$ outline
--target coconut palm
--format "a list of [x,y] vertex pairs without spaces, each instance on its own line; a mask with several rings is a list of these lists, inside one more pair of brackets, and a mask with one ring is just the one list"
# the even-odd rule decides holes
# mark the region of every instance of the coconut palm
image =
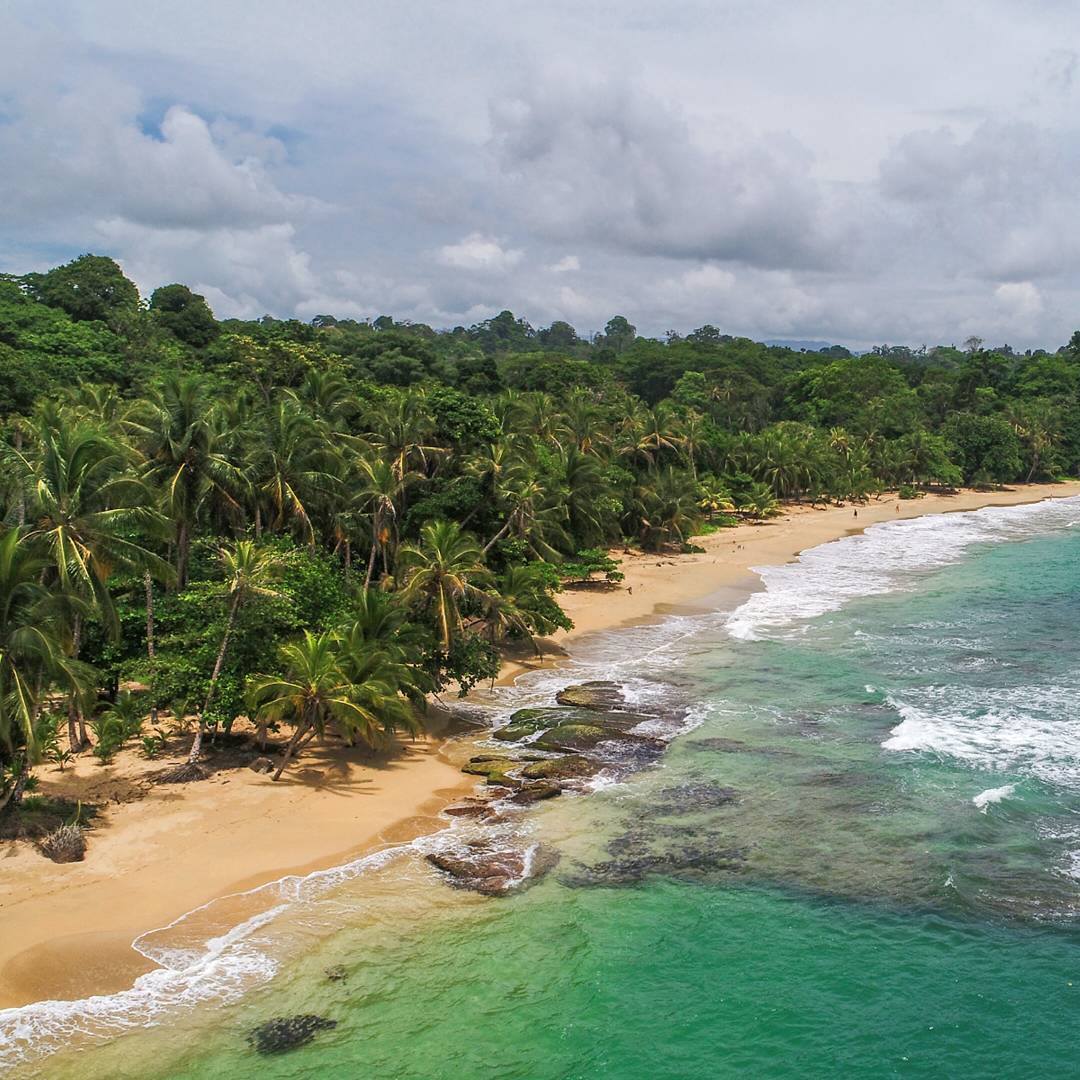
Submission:
[[684,542],[687,536],[691,535],[701,520],[699,505],[700,496],[698,487],[687,474],[670,467],[652,471],[641,478],[635,490],[634,504],[637,522],[637,531],[643,547],[655,551],[673,540]]
[[505,515],[504,524],[482,549],[485,556],[500,539],[510,537],[522,541],[535,558],[555,561],[559,559],[559,548],[565,551],[573,549],[565,528],[568,512],[562,493],[550,480],[524,461],[516,461],[503,472],[495,492],[500,509]]
[[273,778],[277,781],[295,753],[312,738],[324,735],[328,726],[335,722],[350,739],[358,737],[370,746],[382,746],[396,729],[417,730],[417,725],[412,710],[399,692],[391,673],[375,658],[362,668],[353,661],[346,662],[353,670],[348,671],[342,661],[341,641],[335,633],[316,634],[306,631],[302,640],[282,646],[279,653],[283,669],[283,675],[254,674],[249,684],[248,699],[249,710],[257,723],[282,722],[292,725],[294,730]]
[[187,585],[191,541],[202,511],[209,506],[217,516],[239,524],[243,519],[243,506],[240,496],[246,486],[245,474],[231,450],[230,432],[221,421],[221,413],[213,408],[201,378],[171,374],[166,377],[137,411],[137,438],[147,458],[146,478],[162,492],[165,511],[171,521],[176,559],[175,578],[178,589]]
[[[9,462],[27,499],[28,539],[40,543],[51,559],[47,575],[63,593],[87,600],[112,636],[118,634],[118,618],[108,583],[114,569],[149,571],[166,580],[172,575],[169,566],[134,536],[162,536],[167,523],[155,508],[149,488],[133,474],[131,449],[107,433],[101,425],[46,408],[35,419],[32,442],[26,451],[13,451]],[[73,750],[86,742],[84,718],[74,697],[69,703],[69,736]],[[73,610],[71,656],[77,660],[81,649],[83,610]]]
[[0,757],[11,762],[5,779],[0,782],[0,809],[18,802],[31,766],[37,761],[41,750],[40,713],[45,694],[54,683],[69,693],[84,693],[93,685],[92,670],[68,656],[65,643],[68,606],[84,604],[76,598],[63,598],[42,583],[43,574],[52,564],[48,552],[19,528],[0,529]]
[[551,568],[538,563],[529,563],[524,565],[509,567],[499,579],[495,587],[488,592],[481,619],[493,644],[511,637],[524,637],[530,642],[539,656],[540,650],[536,643],[534,634],[547,635],[560,628],[568,629],[571,625],[549,595],[550,581],[548,574]]
[[398,558],[405,571],[402,576],[402,599],[426,613],[433,619],[443,650],[449,652],[462,626],[462,603],[482,604],[486,595],[485,587],[490,584],[491,574],[484,564],[483,552],[474,537],[462,531],[456,522],[440,521],[424,525],[419,544],[403,546],[399,551]]
[[230,639],[239,613],[244,603],[255,598],[275,598],[282,595],[271,586],[283,569],[282,559],[273,550],[260,547],[250,540],[240,540],[219,550],[219,557],[225,573],[225,594],[229,602],[227,619],[203,704],[198,717],[198,724],[186,764],[170,778],[177,781],[200,778],[202,774],[198,767],[206,725],[206,719],[225,660]]
[[313,516],[316,502],[336,496],[340,489],[340,461],[335,461],[324,427],[318,423],[289,396],[274,403],[263,415],[247,460],[247,476],[251,486],[260,528],[263,520],[272,531],[292,531],[310,547],[314,547],[316,538]]

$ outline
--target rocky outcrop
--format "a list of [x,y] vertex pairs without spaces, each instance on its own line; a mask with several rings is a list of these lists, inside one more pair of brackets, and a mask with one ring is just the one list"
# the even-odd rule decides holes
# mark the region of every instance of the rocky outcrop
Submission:
[[318,1032],[335,1028],[338,1021],[312,1014],[303,1014],[298,1016],[273,1018],[251,1031],[248,1037],[249,1044],[260,1054],[274,1054],[290,1050],[309,1043]]
[[534,854],[532,859],[527,851],[500,846],[493,841],[477,840],[451,851],[429,853],[426,858],[429,863],[445,874],[454,887],[467,889],[489,896],[502,896],[549,869],[553,862],[550,857]]

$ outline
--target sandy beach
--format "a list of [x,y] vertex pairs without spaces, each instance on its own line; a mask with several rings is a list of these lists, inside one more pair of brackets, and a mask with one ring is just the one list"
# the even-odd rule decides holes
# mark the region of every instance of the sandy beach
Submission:
[[[91,834],[86,861],[58,866],[42,858],[28,843],[4,842],[0,848],[0,1009],[46,998],[71,999],[123,989],[150,964],[129,946],[137,936],[207,902],[295,873],[336,865],[363,852],[442,827],[439,809],[474,785],[462,776],[437,733],[374,760],[350,751],[312,747],[279,784],[246,769],[224,770],[203,782],[179,786],[140,786],[134,781],[147,768],[128,750],[106,769],[87,756],[61,776],[51,765],[39,770],[42,794],[58,792],[106,805]],[[548,643],[547,662],[585,635],[655,617],[735,604],[756,582],[751,568],[790,561],[801,551],[883,521],[1080,494],[1080,483],[1025,486],[999,492],[968,492],[901,501],[890,495],[863,506],[787,508],[783,515],[761,524],[746,524],[695,539],[704,554],[664,556],[617,552],[627,578],[617,587],[568,590],[559,598],[576,627]],[[503,676],[511,679],[540,661],[509,662]]]

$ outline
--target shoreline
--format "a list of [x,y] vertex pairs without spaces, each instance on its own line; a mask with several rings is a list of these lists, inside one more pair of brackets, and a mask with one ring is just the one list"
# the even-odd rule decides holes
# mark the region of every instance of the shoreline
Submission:
[[[154,965],[131,947],[135,938],[200,906],[292,874],[311,873],[446,826],[440,809],[474,788],[476,779],[459,773],[456,761],[468,741],[437,732],[379,758],[363,758],[356,751],[313,747],[279,785],[247,769],[225,770],[208,780],[178,788],[158,787],[125,802],[119,783],[124,754],[107,770],[83,757],[74,771],[96,801],[110,799],[102,828],[91,831],[88,858],[82,863],[54,865],[25,843],[0,844],[0,915],[6,931],[0,943],[0,1010],[46,999],[74,999],[122,990]],[[617,587],[567,590],[558,599],[576,626],[543,643],[549,652],[542,659],[507,661],[498,681],[508,684],[525,672],[556,665],[586,636],[680,614],[694,614],[735,605],[760,586],[752,568],[792,561],[803,551],[882,522],[1080,495],[1080,482],[1021,486],[999,492],[964,492],[899,501],[894,494],[861,506],[828,507],[788,506],[780,517],[693,538],[704,553],[674,556],[616,552],[627,578]],[[41,792],[48,795],[59,774],[43,768]]]

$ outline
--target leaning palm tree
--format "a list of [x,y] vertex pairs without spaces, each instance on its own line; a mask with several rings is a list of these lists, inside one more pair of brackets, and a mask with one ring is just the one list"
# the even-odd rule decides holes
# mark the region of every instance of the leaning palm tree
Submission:
[[449,653],[462,626],[462,604],[471,601],[481,605],[485,596],[484,587],[490,583],[491,578],[478,542],[455,522],[439,521],[423,526],[420,544],[403,546],[399,552],[399,563],[404,567],[402,596],[405,602],[427,612],[433,618],[442,648]]
[[277,781],[296,752],[317,735],[322,736],[331,723],[336,723],[347,737],[359,738],[370,746],[382,746],[397,728],[416,730],[416,722],[408,703],[400,696],[396,683],[374,664],[358,678],[343,668],[339,639],[332,633],[314,634],[307,630],[302,640],[282,646],[279,653],[284,671],[281,675],[256,674],[250,679],[248,694],[249,711],[257,723],[284,722],[292,725],[294,730],[272,780]]
[[225,594],[229,601],[228,615],[205,698],[199,714],[197,727],[186,764],[166,778],[171,782],[184,782],[205,776],[198,764],[206,727],[206,715],[212,703],[215,691],[226,657],[229,642],[242,606],[253,598],[275,598],[282,595],[271,586],[284,567],[277,552],[258,546],[251,540],[241,540],[220,549],[219,555],[225,574],[226,587]]

